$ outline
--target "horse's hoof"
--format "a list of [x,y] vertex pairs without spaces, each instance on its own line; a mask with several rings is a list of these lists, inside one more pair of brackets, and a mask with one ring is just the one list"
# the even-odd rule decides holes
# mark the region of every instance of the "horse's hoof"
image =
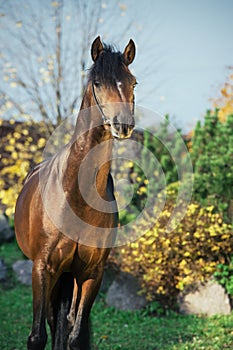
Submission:
[[28,338],[27,347],[28,350],[44,350],[47,342],[47,335],[44,335],[43,337],[31,334],[30,335]]
[[77,339],[77,337],[70,336],[68,342],[68,350],[90,350],[90,348],[89,341],[82,341],[81,343],[80,339]]

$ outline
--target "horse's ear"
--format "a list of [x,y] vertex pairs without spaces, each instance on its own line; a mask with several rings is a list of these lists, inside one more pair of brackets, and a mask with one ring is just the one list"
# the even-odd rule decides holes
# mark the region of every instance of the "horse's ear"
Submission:
[[135,57],[136,49],[136,47],[134,42],[131,38],[130,40],[124,51],[123,55],[124,61],[127,66],[132,63]]
[[100,38],[100,36],[99,36],[93,41],[91,49],[91,55],[94,62],[96,61],[103,50],[104,48]]

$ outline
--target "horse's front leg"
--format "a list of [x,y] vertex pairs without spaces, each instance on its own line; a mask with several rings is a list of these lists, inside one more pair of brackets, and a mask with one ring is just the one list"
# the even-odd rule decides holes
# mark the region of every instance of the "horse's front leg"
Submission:
[[75,323],[72,331],[69,337],[68,346],[68,350],[89,350],[90,348],[89,320],[89,317],[92,305],[95,299],[99,289],[102,280],[103,270],[101,269],[95,279],[89,279],[85,281],[80,285],[78,287],[78,293],[77,302],[78,304],[77,309],[77,313]]
[[49,298],[50,275],[49,274],[44,263],[40,260],[36,260],[34,263],[32,273],[32,278],[33,300],[33,321],[32,330],[29,336],[27,344],[28,350],[44,350],[47,340],[47,335],[45,322],[46,316],[47,305]]
[[76,313],[76,309],[78,294],[78,286],[76,280],[74,280],[74,285],[73,292],[72,301],[69,313],[67,317],[67,319],[69,323],[69,330],[70,328],[69,334],[73,328],[75,323]]

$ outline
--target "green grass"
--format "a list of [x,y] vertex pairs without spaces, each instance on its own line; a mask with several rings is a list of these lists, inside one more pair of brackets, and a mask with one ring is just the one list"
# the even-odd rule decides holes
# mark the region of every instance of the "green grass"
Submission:
[[[184,316],[171,312],[168,316],[160,317],[153,317],[148,315],[145,311],[137,312],[127,312],[119,311],[113,308],[106,307],[102,297],[95,304],[92,313],[93,350],[189,350],[193,349],[198,350],[215,350],[233,349],[233,313],[229,316],[217,316],[209,318],[205,317],[189,316]],[[25,350],[27,337],[30,331],[32,315],[31,312],[31,288],[20,285],[15,279],[9,267],[8,271],[10,282],[0,284],[0,350]],[[0,246],[0,258],[4,258],[9,266],[13,261],[22,257],[15,243]],[[46,350],[50,349],[50,343],[46,346]]]
[[5,263],[9,266],[11,266],[15,261],[19,259],[23,259],[23,254],[20,250],[15,240],[12,243],[0,245],[0,258],[4,259]]
[[100,302],[94,306],[92,317],[95,343],[100,345],[96,349],[100,350],[104,349],[115,350],[119,349],[126,350],[136,349],[151,350],[176,350],[203,349],[208,350],[221,349],[233,349],[233,315],[229,316],[215,317],[208,318],[193,316],[184,316],[173,313],[169,316],[163,317],[156,317],[146,316],[139,312],[124,312],[104,307]]

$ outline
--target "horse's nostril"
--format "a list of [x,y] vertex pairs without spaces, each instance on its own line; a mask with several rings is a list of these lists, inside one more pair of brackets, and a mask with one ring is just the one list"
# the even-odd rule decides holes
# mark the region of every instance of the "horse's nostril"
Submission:
[[120,130],[120,124],[116,115],[113,119],[113,124],[115,129],[118,131]]
[[130,118],[129,116],[121,116],[117,115],[119,116],[114,116],[112,121],[112,125],[116,133],[127,136],[131,132],[135,125],[134,118]]
[[126,135],[128,134],[128,125],[126,124],[122,124],[122,133]]

